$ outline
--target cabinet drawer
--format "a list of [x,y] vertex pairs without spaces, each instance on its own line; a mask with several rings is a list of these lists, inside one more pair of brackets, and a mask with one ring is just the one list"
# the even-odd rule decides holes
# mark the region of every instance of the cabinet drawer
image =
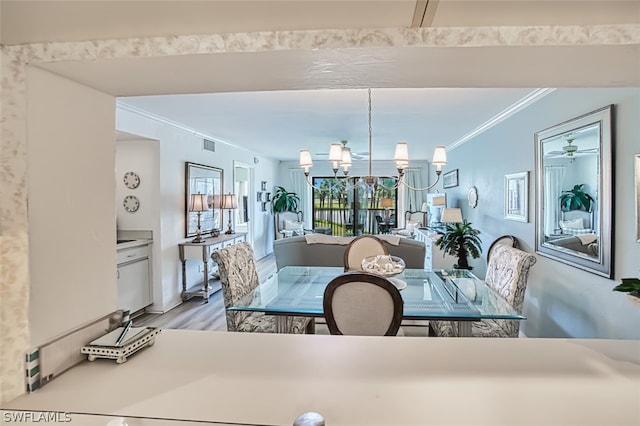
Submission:
[[149,257],[149,246],[147,245],[140,246],[131,248],[123,249],[117,251],[117,265],[124,263],[140,259]]

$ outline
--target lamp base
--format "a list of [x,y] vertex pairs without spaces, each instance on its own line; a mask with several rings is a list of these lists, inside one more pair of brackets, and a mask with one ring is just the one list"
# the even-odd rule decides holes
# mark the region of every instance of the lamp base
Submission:
[[226,231],[225,234],[235,234],[236,232],[234,230],[230,229]]
[[197,237],[190,242],[194,243],[198,243],[205,242],[206,239],[201,237],[202,236],[199,236]]

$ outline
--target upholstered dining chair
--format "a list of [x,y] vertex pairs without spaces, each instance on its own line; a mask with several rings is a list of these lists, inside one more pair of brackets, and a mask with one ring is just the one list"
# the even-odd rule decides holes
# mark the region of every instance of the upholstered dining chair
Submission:
[[[212,252],[211,256],[218,266],[226,315],[227,330],[237,332],[254,332],[271,333],[276,332],[275,316],[257,312],[232,311],[228,309],[246,296],[259,285],[259,279],[257,273],[253,250],[250,244],[246,242],[242,242]],[[313,334],[315,324],[312,318],[304,317],[293,317],[292,326],[293,333],[299,334],[306,333]]]
[[[529,270],[536,262],[536,256],[505,244],[498,244],[493,247],[486,274],[485,282],[497,295],[507,301],[516,311],[521,312],[528,280]],[[472,337],[518,337],[520,322],[516,320],[486,319],[472,323]],[[449,321],[429,321],[430,336],[450,337],[458,335],[457,324]]]
[[371,235],[362,235],[354,238],[347,246],[344,253],[344,265],[345,271],[362,271],[362,267],[361,264],[363,259],[369,256],[380,255],[388,255],[388,250],[384,243],[381,239]]
[[364,272],[348,272],[331,280],[325,289],[323,299],[323,308],[326,321],[330,334],[335,335],[369,335],[386,336],[397,335],[401,324],[403,312],[403,300],[397,287],[386,278],[382,276]]
[[515,236],[511,235],[503,235],[494,240],[489,247],[487,251],[487,262],[489,262],[491,255],[492,250],[498,245],[507,245],[511,247],[518,248],[518,240]]

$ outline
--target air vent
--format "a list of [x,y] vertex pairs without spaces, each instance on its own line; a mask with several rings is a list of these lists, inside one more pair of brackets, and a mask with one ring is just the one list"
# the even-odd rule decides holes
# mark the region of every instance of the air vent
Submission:
[[215,142],[211,140],[205,139],[203,139],[203,150],[209,151],[211,152],[215,152]]

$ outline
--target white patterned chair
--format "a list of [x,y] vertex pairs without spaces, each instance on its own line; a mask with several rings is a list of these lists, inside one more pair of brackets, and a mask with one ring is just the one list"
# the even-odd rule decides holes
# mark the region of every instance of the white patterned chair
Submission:
[[[521,313],[530,269],[536,262],[536,256],[508,245],[495,245],[492,249],[485,279],[485,284],[517,310]],[[514,320],[486,319],[481,321],[472,323],[472,337],[518,337],[520,321]],[[457,323],[449,321],[429,321],[430,335],[434,336],[449,337],[458,336]]]
[[[275,316],[257,312],[232,311],[228,308],[238,303],[256,288],[259,284],[253,249],[246,241],[211,252],[211,256],[218,266],[226,314],[227,330],[238,332],[254,332],[271,333],[276,332]],[[307,317],[293,317],[292,326],[293,333],[297,334],[314,333],[314,321]]]
[[323,299],[323,308],[328,329],[331,335],[347,335],[388,336],[397,335],[401,324],[403,312],[403,300],[398,289],[386,277],[364,272],[349,272],[332,279],[325,289]]

